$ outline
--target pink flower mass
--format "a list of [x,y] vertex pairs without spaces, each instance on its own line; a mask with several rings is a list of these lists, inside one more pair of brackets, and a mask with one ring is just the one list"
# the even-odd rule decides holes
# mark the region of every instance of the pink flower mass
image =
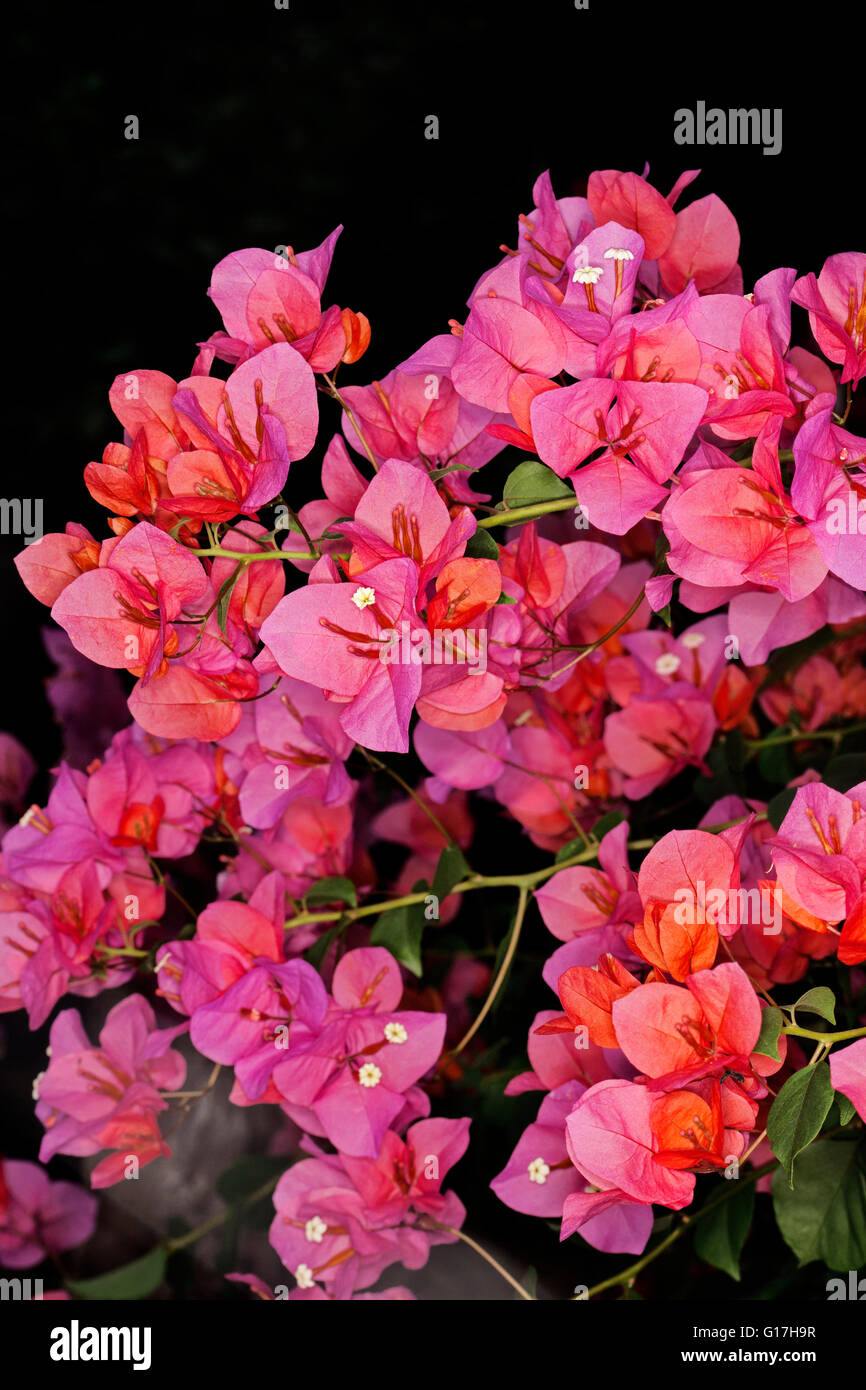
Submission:
[[[442,1259],[485,1260],[519,1298],[537,1297],[512,1253],[526,1231],[539,1250],[548,1226],[553,1274],[540,1270],[539,1297],[601,1296],[652,1277],[656,1255],[696,1230],[695,1257],[736,1278],[753,1219],[780,1232],[802,1264],[866,1261],[866,1190],[856,1164],[830,1189],[866,1118],[866,683],[866,439],[857,432],[856,393],[864,374],[864,254],[830,254],[817,274],[782,265],[744,282],[735,214],[688,170],[665,195],[645,172],[591,171],[584,196],[557,197],[545,172],[499,261],[478,274],[462,314],[375,381],[365,370],[371,320],[332,302],[328,281],[342,226],[309,251],[250,247],[225,254],[213,270],[197,353],[180,379],[154,368],[121,371],[107,393],[117,436],[82,473],[103,524],[44,534],[16,557],[22,584],[53,619],[51,696],[65,755],[43,769],[16,736],[0,733],[0,1007],[48,1049],[33,1086],[39,1161],[0,1156],[0,1265],[21,1270],[83,1244],[96,1227],[97,1197],[66,1177],[78,1167],[93,1193],[171,1171],[193,1107],[227,1106],[255,1181],[210,1154],[224,1215],[158,1248],[169,1254],[226,1222],[222,1271],[248,1298],[411,1300]],[[244,1225],[259,1231],[258,1266],[233,1246]]]

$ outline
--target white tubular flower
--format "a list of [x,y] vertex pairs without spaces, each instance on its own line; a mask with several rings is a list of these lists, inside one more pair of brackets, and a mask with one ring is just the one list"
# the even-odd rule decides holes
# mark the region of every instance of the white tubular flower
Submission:
[[320,1216],[316,1215],[306,1222],[305,1227],[305,1235],[307,1240],[312,1243],[321,1243],[328,1229],[327,1224]]
[[672,653],[666,653],[655,660],[654,667],[656,673],[663,676],[672,675],[678,670],[681,664],[681,658]]
[[575,269],[572,277],[573,283],[579,283],[585,285],[596,285],[604,273],[604,267],[599,267],[587,266],[585,267],[579,267]]
[[528,1166],[528,1173],[530,1181],[540,1185],[545,1183],[550,1172],[550,1168],[543,1158],[539,1157],[530,1162]]

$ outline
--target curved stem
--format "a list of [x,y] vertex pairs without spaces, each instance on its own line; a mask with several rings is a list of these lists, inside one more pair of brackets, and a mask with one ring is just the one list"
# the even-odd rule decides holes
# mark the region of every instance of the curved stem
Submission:
[[562,498],[501,511],[483,519],[477,519],[477,529],[490,529],[502,525],[506,526],[520,523],[547,514],[567,510],[575,511],[578,505],[576,497],[572,498]]
[[168,1255],[197,1242],[201,1238],[225,1223],[233,1213],[251,1206],[275,1189],[281,1175],[274,1177],[239,1202],[229,1207],[223,1212],[211,1218],[192,1230],[180,1236],[168,1239],[160,1243]]
[[818,730],[810,731],[798,730],[789,732],[776,737],[769,735],[766,739],[746,740],[746,746],[751,754],[760,749],[788,743],[805,742],[821,739],[830,739],[838,742],[852,733],[866,731],[866,722],[861,722],[848,727],[830,730]]
[[426,1218],[423,1224],[456,1236],[477,1253],[526,1301],[536,1301],[508,1272],[502,1265],[481,1246],[470,1237],[456,1228],[438,1222],[431,1218]]
[[192,549],[191,553],[198,557],[211,557],[231,559],[244,564],[248,564],[260,561],[278,561],[300,559],[308,560],[317,553],[309,550],[301,551],[289,551],[277,549],[259,552],[238,552],[226,550],[219,546],[207,547],[209,548]]
[[833,1033],[813,1031],[792,1024],[782,1026],[781,1032],[785,1034],[815,1040],[829,1047],[836,1042],[852,1040],[866,1036],[866,1027],[842,1031]]
[[327,384],[328,392],[339,404],[351,423],[360,442],[373,468],[374,472],[378,472],[379,466],[371,449],[350,406],[346,403],[339,391],[333,379],[323,372],[323,379]]
[[741,1185],[753,1183],[777,1166],[778,1160],[774,1159],[752,1170],[748,1174],[729,1184],[729,1188],[711,1200],[691,1216],[684,1216],[680,1223],[658,1245],[620,1273],[595,1285],[581,1298],[575,1298],[570,1301],[585,1301],[610,1287],[630,1285],[639,1273],[705,1216],[743,1189]]
[[453,837],[447,830],[443,824],[422,798],[396,770],[381,760],[358,743],[356,746],[372,769],[385,772],[399,785],[418,806],[443,838],[446,846],[456,845]]
[[474,1036],[479,1029],[494,1003],[510,968],[519,940],[529,898],[529,889],[523,885],[520,889],[517,909],[507,949],[498,972],[482,1008],[470,1027],[458,1044],[443,1056],[440,1066],[459,1054]]
[[[493,887],[511,887],[531,890],[534,886],[566,868],[585,863],[598,855],[598,843],[592,843],[588,848],[539,870],[522,875],[484,876],[479,874],[456,885],[451,889],[451,893],[458,894]],[[417,892],[375,903],[370,903],[358,908],[305,912],[285,921],[286,930],[309,924],[332,922],[345,918],[350,921],[425,902],[428,894],[424,892]],[[637,850],[651,848],[655,842],[651,839],[629,841],[628,848]]]

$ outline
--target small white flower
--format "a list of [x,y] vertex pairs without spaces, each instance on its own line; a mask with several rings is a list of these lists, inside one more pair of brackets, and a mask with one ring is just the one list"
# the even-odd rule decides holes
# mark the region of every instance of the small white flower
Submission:
[[738,399],[740,394],[740,385],[736,378],[728,375],[725,379],[725,384],[724,395],[725,399],[730,400]]
[[599,267],[587,266],[585,267],[577,267],[574,271],[572,279],[573,283],[596,285],[604,273],[604,267]]
[[50,1045],[48,1045],[45,1050],[46,1054],[49,1058],[52,1054],[52,1049]]
[[369,1062],[362,1065],[358,1073],[358,1079],[361,1085],[365,1087],[370,1088],[377,1086],[380,1082],[382,1078],[382,1071],[373,1063]]
[[543,1158],[538,1157],[529,1163],[528,1168],[528,1173],[530,1181],[540,1185],[545,1183],[550,1172],[550,1168]]
[[312,1270],[306,1263],[301,1263],[294,1272],[294,1275],[298,1288],[305,1290],[314,1287],[315,1281]]
[[376,597],[375,590],[371,587],[362,586],[357,588],[352,596],[352,602],[361,610],[372,605],[376,602]]
[[627,249],[619,248],[611,248],[604,252],[604,258],[609,259],[613,259],[619,261],[629,261],[634,259],[633,253]]
[[665,653],[655,661],[654,666],[656,673],[663,676],[672,675],[678,670],[681,664],[681,659],[673,653]]
[[408,1038],[408,1032],[402,1023],[392,1021],[385,1025],[384,1034],[387,1041],[393,1044],[402,1044],[406,1042]]
[[681,639],[682,645],[691,650],[695,649],[703,645],[706,639],[704,634],[697,632],[693,632],[684,634]]
[[32,1089],[32,1098],[35,1102],[39,1100],[39,1092],[40,1084],[45,1075],[44,1071],[38,1073],[33,1082]]
[[307,1241],[314,1243],[321,1243],[328,1229],[327,1224],[320,1216],[316,1215],[305,1223],[305,1234]]

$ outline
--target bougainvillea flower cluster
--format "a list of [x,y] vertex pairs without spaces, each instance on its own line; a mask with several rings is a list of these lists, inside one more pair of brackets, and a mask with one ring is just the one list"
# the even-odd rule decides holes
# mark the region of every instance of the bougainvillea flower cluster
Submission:
[[[186,375],[133,367],[109,388],[117,436],[84,471],[84,486],[106,515],[96,535],[76,521],[26,547],[16,561],[21,580],[57,626],[45,639],[59,670],[48,687],[66,753],[39,802],[26,807],[37,764],[12,734],[1,734],[0,1011],[22,1010],[48,1043],[33,1097],[44,1134],[37,1158],[0,1161],[0,1265],[21,1269],[89,1238],[97,1198],[38,1166],[81,1158],[97,1191],[172,1159],[170,1134],[227,1070],[230,1105],[266,1107],[279,1120],[270,1243],[289,1274],[278,1292],[253,1271],[228,1277],[264,1299],[411,1299],[396,1270],[420,1270],[434,1246],[465,1240],[466,1208],[447,1182],[485,1120],[465,1057],[482,1070],[495,1053],[492,1014],[530,930],[545,959],[537,982],[547,1007],[528,1009],[499,1093],[540,1092],[537,1114],[484,1180],[512,1211],[559,1226],[579,1276],[582,1248],[652,1257],[655,1222],[702,1209],[706,1191],[762,1181],[774,1164],[795,1200],[803,1150],[855,1143],[866,1117],[866,768],[849,738],[866,718],[866,441],[848,426],[866,364],[866,254],[831,254],[818,274],[783,265],[744,285],[735,216],[714,193],[681,203],[699,171],[686,171],[665,196],[645,171],[594,171],[582,196],[557,197],[545,173],[500,260],[478,277],[463,314],[377,381],[364,379],[371,320],[328,301],[327,282],[341,227],[313,250],[241,248],[218,262],[208,292],[222,323],[203,336]],[[482,894],[518,891],[517,910],[485,951],[467,925]],[[477,864],[480,818],[511,826],[527,862]],[[781,1193],[785,1236],[800,1255],[790,1196]],[[107,993],[98,1031],[80,1003]]]

